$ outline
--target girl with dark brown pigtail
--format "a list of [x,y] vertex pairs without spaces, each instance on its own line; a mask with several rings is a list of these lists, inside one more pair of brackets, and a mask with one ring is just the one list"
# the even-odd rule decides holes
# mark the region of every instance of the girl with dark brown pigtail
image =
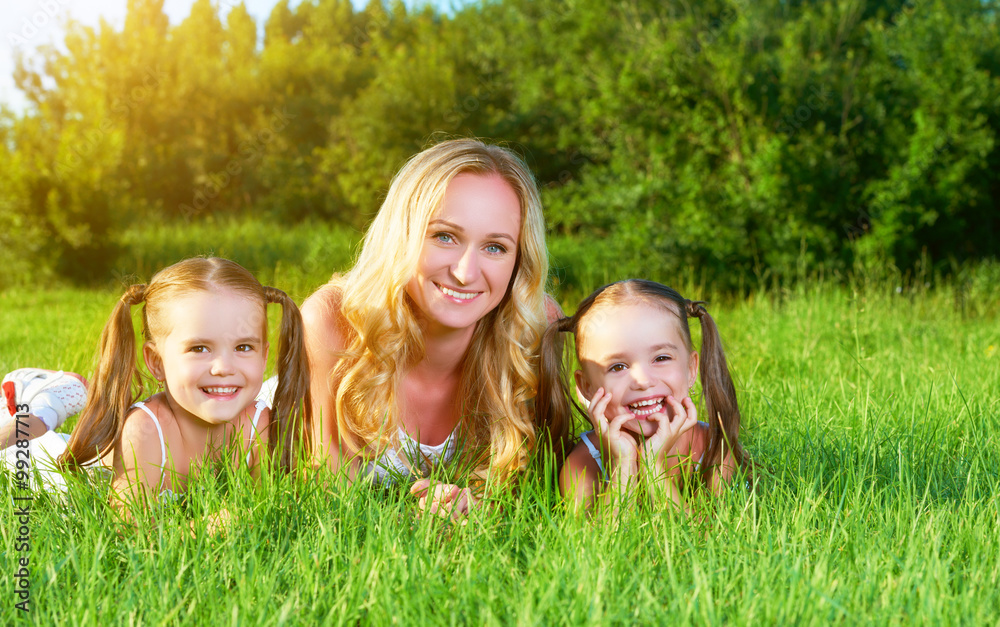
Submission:
[[[686,509],[681,485],[685,477],[694,478],[712,493],[717,493],[747,460],[738,440],[740,415],[733,384],[715,323],[701,301],[689,301],[670,288],[651,281],[631,279],[602,287],[586,298],[572,317],[561,318],[549,326],[542,340],[539,395],[536,405],[539,420],[558,425],[571,422],[574,406],[594,428],[582,435],[560,472],[560,486],[565,498],[588,507],[604,500],[614,510],[638,487],[654,498]],[[573,333],[579,366],[571,386],[562,353],[561,333]],[[700,372],[706,421],[699,423],[697,409],[689,394]],[[694,350],[687,318],[699,318],[702,334],[702,354]],[[571,398],[572,387],[587,409]]]
[[[192,258],[159,271],[147,285],[133,285],[122,295],[101,335],[97,367],[87,391],[87,401],[66,448],[57,461],[61,471],[96,465],[112,469],[114,491],[128,502],[147,495],[156,498],[182,492],[198,466],[217,460],[223,450],[238,450],[239,464],[246,463],[256,472],[264,453],[270,455],[276,467],[288,469],[306,433],[309,381],[299,309],[283,291],[261,285],[251,273],[234,262],[217,258]],[[261,388],[268,350],[266,304],[279,303],[283,309],[277,364],[278,387],[271,409],[256,398]],[[131,307],[142,305],[143,356],[149,375],[140,371],[137,362]],[[160,391],[148,397],[153,379]]]

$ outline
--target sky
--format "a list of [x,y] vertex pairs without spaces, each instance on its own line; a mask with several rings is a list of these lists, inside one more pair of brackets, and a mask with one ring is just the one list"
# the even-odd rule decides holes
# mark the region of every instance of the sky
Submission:
[[[16,87],[12,76],[15,66],[14,58],[17,50],[29,55],[37,45],[61,42],[65,33],[64,27],[68,17],[89,26],[97,27],[102,17],[119,30],[124,24],[127,0],[0,0],[0,102],[18,112],[23,111],[26,105],[23,95]],[[164,11],[172,24],[177,24],[189,15],[194,0],[164,0]],[[278,0],[242,0],[250,13],[255,19],[258,25],[262,25]],[[225,12],[241,0],[213,0]],[[366,0],[351,0],[359,8],[366,4]],[[438,0],[432,3],[439,6],[448,6],[448,2]],[[297,0],[292,0],[292,6],[297,5]]]

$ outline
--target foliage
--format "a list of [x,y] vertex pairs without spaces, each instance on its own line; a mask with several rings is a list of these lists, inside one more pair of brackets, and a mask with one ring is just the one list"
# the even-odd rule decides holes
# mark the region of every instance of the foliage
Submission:
[[[694,3],[654,0],[504,0],[467,4],[449,13],[374,0],[358,11],[349,0],[280,1],[264,25],[263,39],[244,6],[198,0],[183,23],[169,25],[160,0],[130,0],[125,27],[70,25],[63,48],[50,47],[21,61],[16,79],[32,105],[23,115],[0,118],[1,226],[17,230],[24,250],[45,252],[0,284],[57,275],[74,281],[103,280],[125,255],[121,234],[136,224],[252,215],[286,224],[322,220],[361,229],[375,212],[393,174],[409,156],[441,137],[473,135],[503,141],[523,153],[539,177],[552,233],[592,249],[587,258],[634,276],[669,275],[694,266],[720,288],[792,278],[816,270],[836,272],[886,263],[908,269],[925,257],[940,267],[995,255],[1000,246],[1000,43],[996,0],[960,0],[799,2],[723,0]],[[17,256],[4,245],[4,260]]]
[[137,227],[127,230],[120,238],[125,255],[113,270],[113,274],[124,282],[133,279],[145,281],[162,268],[192,256],[220,256],[240,263],[265,284],[284,285],[296,302],[300,302],[334,273],[347,271],[353,264],[355,250],[362,233],[345,227],[310,221],[289,225],[270,220],[223,218],[218,220],[210,218],[196,223],[168,223],[155,230]]

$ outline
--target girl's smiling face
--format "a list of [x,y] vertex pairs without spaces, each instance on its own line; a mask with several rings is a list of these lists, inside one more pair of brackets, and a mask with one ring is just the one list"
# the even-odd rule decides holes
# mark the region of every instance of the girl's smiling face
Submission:
[[262,304],[232,290],[222,289],[210,291],[200,291],[172,299],[163,309],[164,319],[169,321],[167,334],[153,343],[148,342],[142,347],[148,367],[157,379],[165,382],[166,393],[175,412],[181,411],[205,423],[220,424],[233,420],[254,401],[262,385],[268,347],[264,335],[264,310]]
[[656,424],[644,418],[654,413],[666,413],[672,418],[666,398],[673,395],[679,402],[686,397],[697,376],[698,353],[687,348],[676,317],[663,306],[638,301],[633,303],[603,307],[589,313],[581,323],[578,352],[581,369],[575,372],[576,384],[588,400],[601,387],[612,396],[605,414],[609,421],[622,413],[630,413],[635,418],[623,424],[623,429],[643,438],[655,434]]

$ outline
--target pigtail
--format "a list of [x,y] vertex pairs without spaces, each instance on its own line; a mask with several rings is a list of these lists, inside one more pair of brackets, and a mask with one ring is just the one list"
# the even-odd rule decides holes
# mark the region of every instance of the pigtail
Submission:
[[143,390],[143,380],[136,363],[136,347],[131,311],[131,306],[144,302],[147,286],[142,283],[129,287],[116,305],[102,332],[99,346],[97,367],[88,391],[88,400],[72,433],[66,452],[57,460],[60,467],[68,470],[75,469],[103,457],[120,443],[125,417],[132,404],[141,397]]
[[535,425],[539,434],[547,433],[557,458],[557,467],[570,451],[572,419],[572,397],[567,374],[564,369],[564,342],[563,333],[573,331],[573,318],[564,317],[551,323],[546,329],[541,339],[539,363],[538,393],[535,400]]
[[738,467],[744,466],[744,454],[738,440],[740,417],[735,387],[729,371],[717,326],[705,308],[703,301],[690,301],[686,302],[686,316],[698,318],[701,324],[702,337],[700,377],[705,403],[705,418],[709,424],[709,445],[703,458],[702,471],[707,483],[711,485],[712,474],[720,467],[730,453]]
[[272,411],[272,425],[276,425],[275,435],[270,439],[270,448],[272,455],[276,453],[280,466],[286,470],[292,467],[295,445],[300,442],[307,448],[310,439],[309,414],[311,406],[309,372],[304,340],[304,326],[299,309],[286,293],[273,287],[263,287],[266,303],[280,304],[282,308],[282,317],[279,335],[279,350],[277,360],[278,385],[274,397]]

